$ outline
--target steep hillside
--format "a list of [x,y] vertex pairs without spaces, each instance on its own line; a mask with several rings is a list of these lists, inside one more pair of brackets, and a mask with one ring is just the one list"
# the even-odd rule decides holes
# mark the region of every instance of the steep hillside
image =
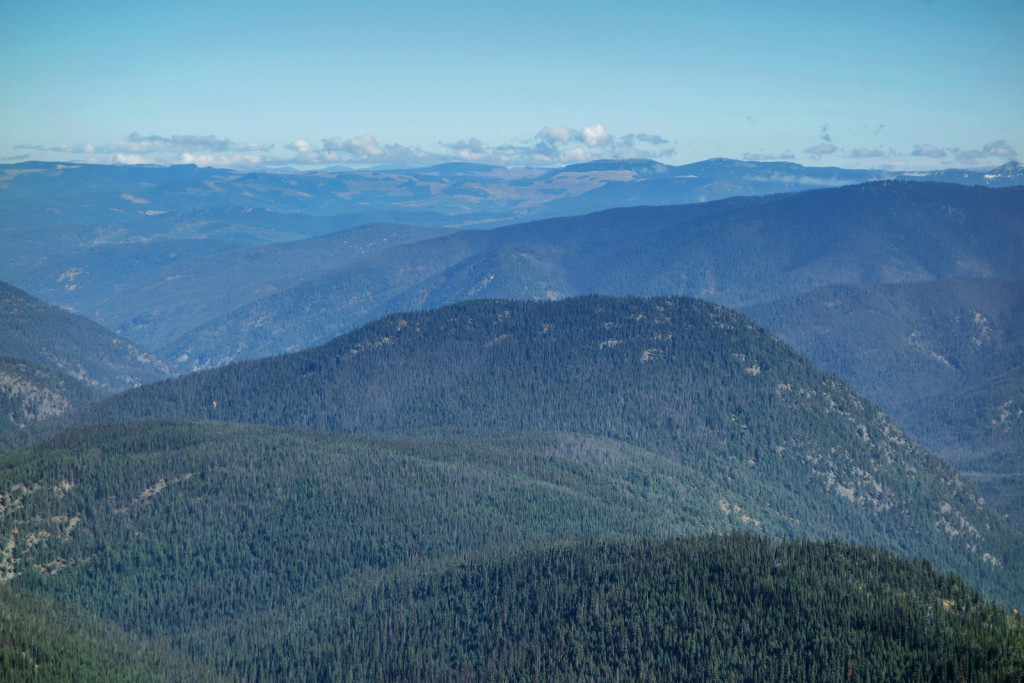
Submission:
[[58,415],[75,406],[97,397],[99,392],[82,381],[33,362],[18,358],[0,355],[0,433],[16,431],[33,422]]
[[749,305],[803,293],[828,284],[902,283],[956,277],[1016,278],[1024,268],[1024,188],[998,190],[926,183],[888,182],[758,198],[733,199],[699,205],[627,209],[460,234],[400,247],[328,272],[214,318],[194,329],[184,330],[157,350],[167,357],[187,357],[190,367],[200,368],[310,346],[391,312],[440,305],[477,297],[548,299],[587,293],[700,296],[728,306]]
[[1024,416],[1024,281],[971,279],[877,286],[831,286],[802,296],[749,308],[745,310],[820,366],[844,376],[854,389],[875,401],[917,441],[951,462],[970,478],[994,506],[1024,524],[1024,480],[1021,473]]
[[[62,424],[120,421],[154,417],[199,418],[309,427],[321,430],[438,439],[472,439],[493,443],[530,435],[546,439],[542,453],[583,450],[600,459],[629,456],[673,467],[673,508],[680,527],[719,529],[737,524],[783,536],[832,536],[892,549],[907,556],[923,556],[1016,604],[1020,597],[1019,538],[947,464],[912,444],[880,411],[740,315],[706,303],[688,299],[626,299],[587,297],[556,302],[475,301],[426,312],[397,314],[309,351],[231,366],[142,387],[80,409]],[[650,479],[636,493],[644,497],[659,479]]]
[[0,355],[31,361],[75,378],[102,393],[109,393],[170,376],[171,370],[167,363],[87,319],[45,303],[10,285],[0,282]]

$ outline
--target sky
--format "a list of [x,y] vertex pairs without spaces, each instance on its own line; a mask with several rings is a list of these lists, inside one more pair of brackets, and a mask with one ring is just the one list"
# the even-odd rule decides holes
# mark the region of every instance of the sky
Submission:
[[311,169],[326,167],[420,166],[449,161],[547,167],[605,158],[647,158],[678,165],[718,157],[824,166],[910,170],[993,167],[1018,158],[1024,145],[1024,0],[817,0],[813,2],[674,1],[592,2],[343,0],[123,2],[111,0],[0,0],[0,164],[33,160]]

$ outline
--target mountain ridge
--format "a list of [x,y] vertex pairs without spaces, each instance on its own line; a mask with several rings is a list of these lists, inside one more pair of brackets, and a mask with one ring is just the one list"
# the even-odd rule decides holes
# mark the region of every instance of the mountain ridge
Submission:
[[[402,246],[317,276],[295,287],[221,314],[204,325],[167,336],[159,352],[168,357],[188,356],[190,366],[196,369],[308,346],[394,311],[441,305],[472,297],[543,299],[586,294],[699,296],[733,308],[808,291],[825,284],[898,282],[959,277],[1015,277],[1024,267],[1024,191],[1016,188],[992,189],[918,183],[885,182],[759,198],[738,198],[672,207],[622,208],[565,219],[550,219],[485,231],[468,231]],[[240,353],[236,341],[245,338],[248,329],[253,347]],[[218,349],[219,340],[231,340]]]
[[[913,444],[877,408],[852,393],[838,378],[821,372],[738,313],[692,299],[587,297],[544,303],[480,300],[423,312],[398,313],[311,350],[257,361],[248,361],[134,389],[70,413],[60,426],[157,418],[225,420],[404,438],[517,441],[532,434],[566,434],[565,439],[542,449],[554,454],[580,441],[600,451],[627,449],[684,469],[677,475],[685,518],[754,527],[785,535],[822,534],[843,525],[849,539],[928,557],[1006,595],[1013,594],[1009,557],[1018,552],[1015,532],[946,464]],[[896,534],[891,526],[909,524],[915,531]],[[812,503],[807,497],[808,487],[820,492]]]

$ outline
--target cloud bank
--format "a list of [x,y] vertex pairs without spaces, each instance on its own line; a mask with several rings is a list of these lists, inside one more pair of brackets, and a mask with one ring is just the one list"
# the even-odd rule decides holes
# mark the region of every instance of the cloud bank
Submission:
[[615,137],[601,122],[577,129],[564,125],[546,127],[529,139],[498,145],[489,145],[474,137],[451,142],[439,141],[433,150],[399,144],[384,143],[372,135],[322,138],[318,143],[299,138],[283,146],[285,153],[273,153],[274,145],[235,141],[210,135],[139,136],[136,132],[121,140],[99,145],[84,143],[48,147],[40,145],[19,144],[16,149],[78,156],[76,160],[95,163],[138,164],[190,164],[236,168],[286,166],[303,167],[319,167],[335,165],[368,166],[419,166],[456,161],[461,161],[508,166],[553,166],[609,158],[666,158],[675,154],[675,150],[663,136],[647,133],[630,133]]
[[438,141],[436,151],[396,144],[381,144],[374,136],[366,135],[344,139],[338,137],[321,140],[319,145],[301,139],[286,145],[296,155],[281,162],[290,165],[326,165],[330,164],[377,165],[422,165],[457,161],[508,166],[548,166],[611,158],[640,158],[651,159],[672,156],[676,150],[667,146],[670,142],[657,134],[631,133],[618,137],[612,135],[603,124],[597,123],[578,130],[564,125],[545,128],[527,140],[499,145],[489,145],[474,136],[452,142]]
[[[649,133],[613,134],[600,122],[578,128],[562,125],[546,127],[527,139],[494,145],[472,136],[454,141],[438,141],[432,149],[384,142],[369,134],[323,138],[318,141],[297,139],[276,149],[274,144],[239,142],[211,135],[131,135],[105,144],[79,143],[54,146],[21,143],[14,148],[25,153],[0,159],[4,162],[51,159],[102,164],[193,164],[201,166],[243,169],[286,167],[313,169],[332,166],[359,167],[415,167],[450,162],[468,162],[505,166],[554,167],[602,159],[670,159],[676,155],[676,149],[665,136]],[[814,162],[844,158],[853,166],[895,170],[943,167],[993,167],[1018,158],[1017,150],[1005,140],[996,140],[973,149],[935,145],[925,141],[915,145],[908,151],[878,146],[846,147],[823,125],[817,133],[818,141],[795,154],[789,149],[777,153],[761,150],[740,155],[745,161],[783,161]]]
[[238,143],[211,135],[175,135],[168,137],[153,135],[143,137],[135,132],[125,138],[101,145],[83,143],[47,147],[40,145],[18,145],[14,148],[68,155],[81,155],[83,161],[95,163],[108,163],[128,165],[141,164],[194,164],[202,166],[244,167],[262,165],[272,158],[268,154],[275,146],[256,143]]

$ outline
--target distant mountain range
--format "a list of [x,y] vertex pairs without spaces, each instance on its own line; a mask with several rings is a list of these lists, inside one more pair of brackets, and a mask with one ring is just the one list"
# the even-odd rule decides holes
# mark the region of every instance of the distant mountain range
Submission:
[[109,297],[103,305],[105,323],[187,368],[200,368],[307,347],[392,312],[436,306],[476,297],[551,299],[586,293],[697,296],[735,307],[796,295],[828,284],[897,283],[956,277],[1014,277],[1024,270],[1024,188],[990,189],[928,183],[886,182],[767,197],[741,198],[681,206],[618,209],[582,216],[533,222],[487,231],[464,231],[445,237],[399,245],[334,268],[310,272],[292,286],[260,287],[265,296],[234,308],[214,308],[218,290],[188,291],[189,279],[172,285],[154,277],[153,291],[175,291],[183,301],[201,301],[205,317],[166,315],[150,324],[146,299],[133,296]]
[[[303,285],[331,290],[338,279],[354,278],[349,296],[356,310],[343,311],[327,333],[337,333],[419,300],[443,303],[466,295],[557,296],[588,292],[692,294],[732,305],[751,303],[751,293],[736,292],[735,271],[710,272],[703,262],[724,256],[715,251],[747,237],[765,240],[773,254],[747,252],[743,258],[779,256],[783,238],[810,239],[818,250],[823,246],[808,221],[829,225],[825,235],[846,242],[834,265],[818,261],[817,272],[801,274],[791,259],[789,283],[775,283],[762,300],[833,282],[894,281],[936,278],[936,271],[916,263],[892,262],[885,236],[858,236],[869,219],[877,232],[887,215],[843,217],[826,206],[833,194],[806,200],[808,215],[785,216],[791,204],[723,204],[710,201],[740,195],[761,195],[898,178],[997,187],[1024,184],[1023,168],[1015,162],[985,172],[958,170],[912,174],[715,159],[676,167],[649,161],[600,161],[554,169],[516,169],[468,164],[447,164],[421,169],[298,173],[246,173],[190,166],[140,167],[30,162],[0,167],[0,278],[48,301],[80,313],[172,359],[185,356],[184,369],[307,346],[330,337],[309,337],[303,324],[298,341],[282,338],[278,330],[261,329],[257,345],[231,329],[238,324],[267,327],[267,320],[246,306],[274,307],[268,297]],[[393,247],[445,234],[435,226],[491,227],[532,218],[584,214],[612,207],[693,204],[711,205],[653,219],[651,211],[582,221],[619,221],[620,235],[607,234],[607,239],[629,240],[629,224],[636,223],[636,236],[667,220],[679,223],[729,211],[746,225],[747,235],[709,225],[702,235],[680,231],[644,235],[649,240],[669,238],[669,244],[602,245],[599,250],[617,249],[616,257],[598,267],[621,281],[624,269],[648,270],[644,258],[672,258],[683,245],[692,253],[674,272],[663,263],[653,263],[663,281],[610,289],[605,278],[577,272],[596,264],[551,263],[554,252],[533,255],[528,248],[505,246],[507,267],[520,273],[503,288],[491,280],[500,277],[480,250],[511,242],[515,232],[496,238],[477,236],[423,249],[438,250],[427,263],[398,264],[402,271],[392,272],[388,259],[369,262],[345,273],[326,273]],[[577,231],[572,243],[557,233],[567,226],[551,222],[530,237],[535,249],[549,240],[559,249],[590,248],[593,241]],[[964,194],[951,192],[962,215],[940,217],[950,227],[976,220],[977,205],[961,206]],[[775,211],[763,231],[735,213],[744,211]],[[439,288],[465,290],[449,296],[428,281],[434,277],[479,279]],[[241,343],[214,350],[209,330],[225,331]],[[877,274],[841,272],[878,259]],[[845,199],[855,213],[872,209],[854,194]],[[942,190],[923,199],[932,211],[940,211]],[[912,259],[929,245],[897,244]],[[957,271],[961,275],[988,274],[966,261]],[[786,221],[799,223],[793,231],[774,227]],[[624,249],[640,250],[636,257],[620,259]],[[893,200],[914,201],[910,190]],[[413,293],[409,287],[422,284],[430,291]],[[296,244],[320,236],[328,241]],[[962,244],[936,244],[937,250]],[[284,296],[309,298],[299,291]]]
[[372,222],[400,222],[425,225],[466,227],[503,224],[537,218],[571,215],[624,206],[679,204],[897,179],[932,181],[999,187],[1024,184],[1024,170],[1017,161],[983,171],[957,169],[912,173],[803,166],[793,163],[712,159],[679,167],[646,160],[604,160],[551,169],[516,168],[460,163],[410,169],[289,173],[235,171],[192,166],[111,166],[65,163],[28,162],[0,166],[0,204],[5,218],[59,218],[66,238],[78,237],[105,243],[165,238],[206,237],[251,240],[263,229],[262,242],[325,234],[328,222],[336,229]]

